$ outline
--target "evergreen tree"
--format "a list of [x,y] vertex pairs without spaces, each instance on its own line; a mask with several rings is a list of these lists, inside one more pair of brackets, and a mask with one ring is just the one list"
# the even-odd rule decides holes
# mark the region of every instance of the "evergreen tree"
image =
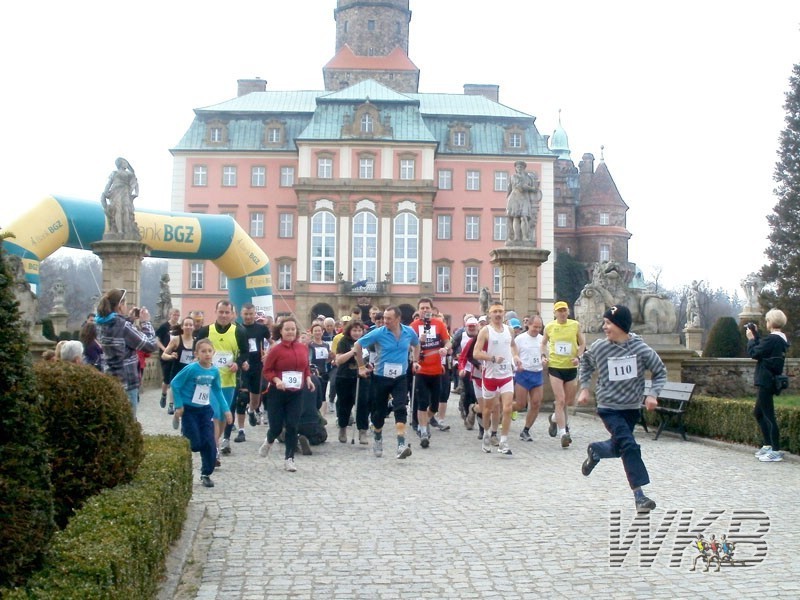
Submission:
[[[777,307],[784,311],[788,318],[788,331],[800,332],[800,63],[794,65],[784,107],[786,111],[785,127],[780,136],[779,157],[774,176],[777,186],[774,192],[778,199],[772,214],[767,216],[770,232],[768,236],[770,244],[765,251],[769,262],[762,269],[762,276],[769,286],[763,298],[766,307]],[[790,353],[799,351],[798,344],[790,346]]]
[[745,339],[743,332],[733,317],[726,316],[719,318],[711,329],[703,353],[703,357],[730,358],[735,358],[744,357]]
[[555,292],[556,300],[562,300],[566,301],[571,305],[578,299],[583,288],[589,281],[585,268],[582,264],[569,254],[565,252],[557,252],[556,261],[554,270],[555,282]]
[[39,412],[39,400],[35,388],[28,349],[28,335],[20,320],[19,305],[14,296],[15,281],[6,261],[2,241],[10,235],[4,231],[0,236],[0,320],[4,328],[3,342],[0,346],[0,451],[0,586],[19,583],[39,562],[54,530],[53,519],[53,501],[46,445]]

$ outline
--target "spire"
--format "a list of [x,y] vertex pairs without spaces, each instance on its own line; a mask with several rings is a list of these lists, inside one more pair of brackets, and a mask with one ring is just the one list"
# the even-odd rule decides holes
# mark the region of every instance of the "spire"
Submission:
[[557,154],[559,159],[571,160],[568,138],[567,134],[562,125],[561,120],[561,109],[558,110],[558,125],[554,131],[550,139],[550,149],[553,153]]

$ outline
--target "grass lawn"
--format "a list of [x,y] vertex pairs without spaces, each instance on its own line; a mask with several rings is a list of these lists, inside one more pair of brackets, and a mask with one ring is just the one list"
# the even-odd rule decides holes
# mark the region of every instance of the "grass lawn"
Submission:
[[[774,400],[775,406],[800,407],[800,395],[791,395],[783,394],[779,396],[774,396]],[[746,401],[755,402],[755,396],[752,397],[740,398],[738,400]]]

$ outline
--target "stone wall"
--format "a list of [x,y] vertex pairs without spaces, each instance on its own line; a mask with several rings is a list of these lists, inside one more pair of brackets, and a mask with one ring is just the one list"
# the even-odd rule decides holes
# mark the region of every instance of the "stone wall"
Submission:
[[[756,361],[750,359],[694,358],[683,361],[681,367],[681,381],[696,384],[696,393],[719,397],[738,397],[756,394],[753,382]],[[800,388],[800,359],[787,359],[785,371],[790,377],[789,393],[797,393]]]

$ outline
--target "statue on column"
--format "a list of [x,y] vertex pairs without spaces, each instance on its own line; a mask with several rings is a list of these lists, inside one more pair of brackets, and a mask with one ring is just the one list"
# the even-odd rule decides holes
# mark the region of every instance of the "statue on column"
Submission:
[[759,299],[759,295],[764,287],[764,281],[755,273],[749,273],[741,282],[741,286],[745,293],[747,302],[744,311],[750,313],[761,313],[761,308]]
[[138,182],[133,168],[126,159],[119,157],[115,162],[117,169],[110,174],[105,188],[101,196],[101,200],[108,222],[108,231],[117,239],[129,239],[137,241],[141,239],[135,219],[133,203],[139,192]]
[[686,321],[686,327],[698,328],[701,327],[701,322],[699,301],[700,289],[700,282],[693,280],[687,294]]
[[159,313],[159,321],[162,322],[169,319],[169,314],[172,309],[171,293],[169,286],[170,278],[168,273],[164,273],[161,277],[160,282],[160,289],[158,305]]
[[516,173],[512,176],[508,187],[507,204],[507,215],[509,223],[507,246],[512,241],[516,244],[533,245],[535,238],[535,233],[540,203],[542,195],[538,178],[535,173],[526,172],[527,163],[520,160],[514,163]]

